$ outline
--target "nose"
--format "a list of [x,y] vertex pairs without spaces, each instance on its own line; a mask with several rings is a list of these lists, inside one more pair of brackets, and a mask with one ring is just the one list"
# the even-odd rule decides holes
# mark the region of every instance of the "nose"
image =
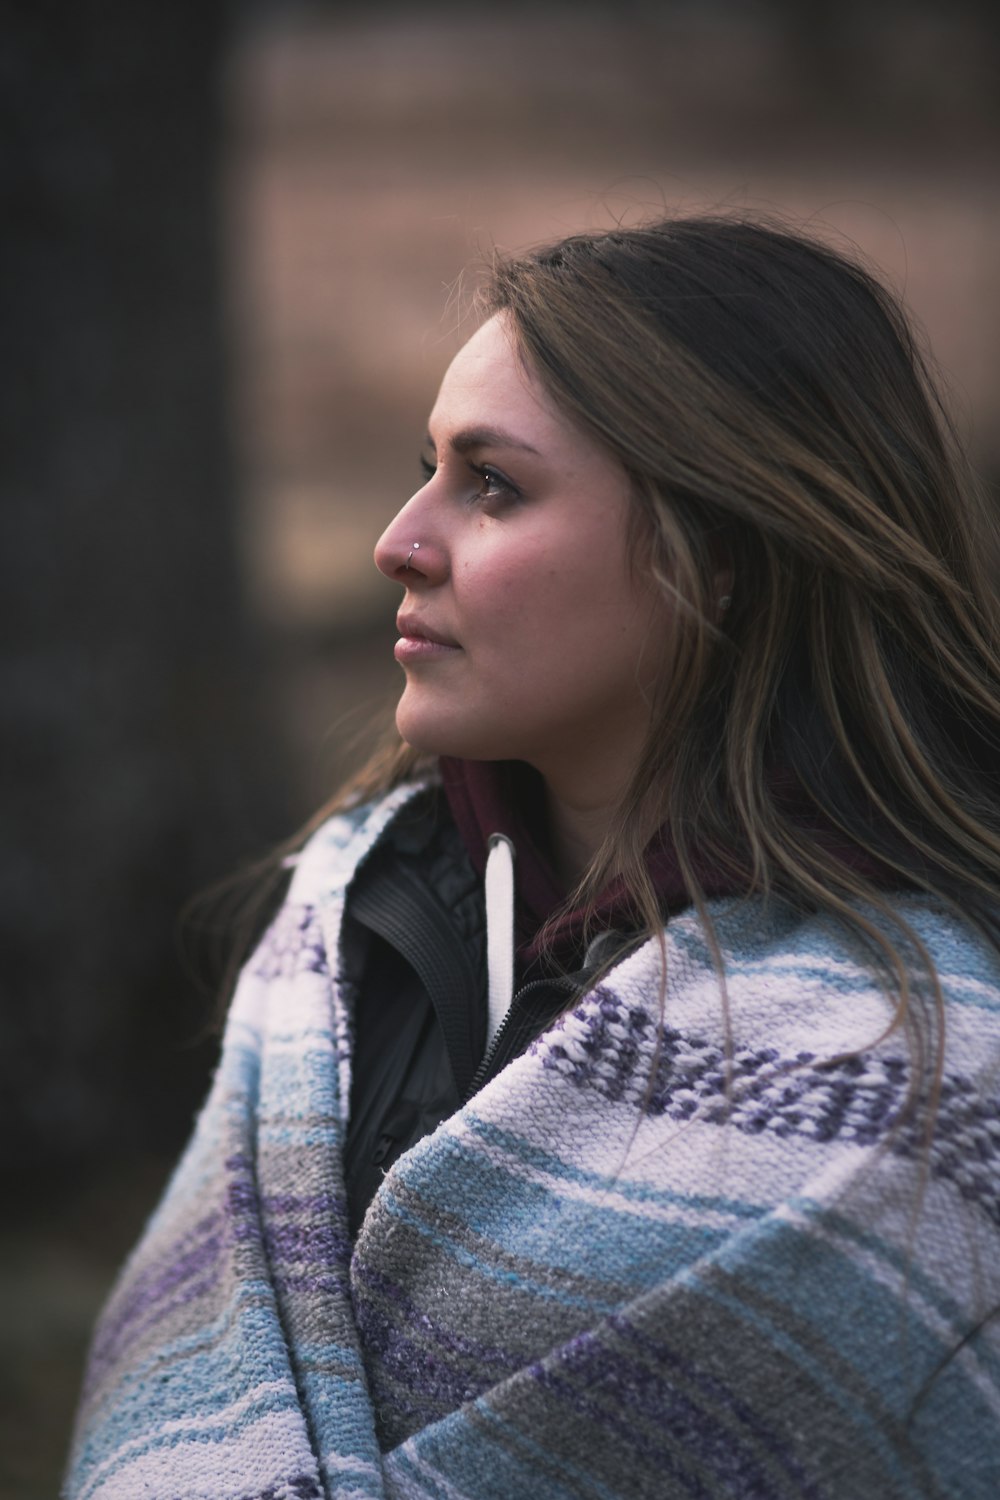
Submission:
[[380,537],[374,551],[375,565],[385,576],[405,586],[411,586],[420,578],[427,578],[434,567],[441,568],[441,549],[433,537],[428,519],[414,503],[418,498],[419,492],[396,516]]
[[394,520],[378,540],[374,553],[375,566],[386,576],[394,581],[406,584],[412,580],[412,576],[421,571],[421,564],[425,559],[420,556],[422,552],[426,553],[426,545],[415,538],[407,539],[408,534],[398,527]]

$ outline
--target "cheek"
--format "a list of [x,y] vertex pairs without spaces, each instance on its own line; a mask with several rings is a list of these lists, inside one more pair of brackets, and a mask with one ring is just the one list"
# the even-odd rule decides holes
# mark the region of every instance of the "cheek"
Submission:
[[565,609],[565,602],[555,605],[551,597],[558,570],[540,563],[539,558],[526,549],[500,559],[488,558],[479,564],[474,558],[461,566],[456,584],[461,609],[472,627],[488,636],[491,629],[537,628],[540,622]]

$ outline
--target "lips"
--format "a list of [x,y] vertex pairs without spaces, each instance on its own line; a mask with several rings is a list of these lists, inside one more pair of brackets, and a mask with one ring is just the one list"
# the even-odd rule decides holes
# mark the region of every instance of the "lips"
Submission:
[[397,662],[404,667],[413,667],[453,658],[455,654],[460,654],[462,648],[451,638],[414,616],[401,614],[397,618],[397,627],[400,633],[394,649],[394,655]]
[[427,641],[437,645],[454,649],[458,649],[458,643],[453,639],[412,616],[401,614],[397,616],[396,625],[398,631],[403,640]]

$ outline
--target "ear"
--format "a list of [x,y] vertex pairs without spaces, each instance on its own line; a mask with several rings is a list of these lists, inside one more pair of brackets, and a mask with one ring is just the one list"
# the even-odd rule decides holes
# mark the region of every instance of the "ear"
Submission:
[[713,575],[714,583],[714,596],[716,603],[717,619],[721,617],[730,607],[732,603],[732,593],[734,585],[734,574],[732,569],[719,570]]
[[715,602],[714,618],[717,622],[731,605],[735,583],[735,572],[731,552],[726,544],[720,537],[711,543],[715,567],[713,573],[713,598]]

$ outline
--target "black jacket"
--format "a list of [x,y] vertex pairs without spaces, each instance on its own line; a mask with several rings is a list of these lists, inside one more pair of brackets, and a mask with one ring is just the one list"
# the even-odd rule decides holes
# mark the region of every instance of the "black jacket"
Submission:
[[540,965],[522,980],[506,1019],[484,1057],[487,1000],[486,917],[483,890],[439,788],[430,788],[398,817],[356,876],[348,893],[341,965],[342,980],[351,987],[355,1024],[349,1130],[344,1158],[351,1230],[355,1234],[382,1177],[396,1159],[463,1104],[569,1006],[599,962],[606,961],[608,936],[621,948],[617,935],[605,935],[587,950],[587,962],[572,973],[547,971]]

